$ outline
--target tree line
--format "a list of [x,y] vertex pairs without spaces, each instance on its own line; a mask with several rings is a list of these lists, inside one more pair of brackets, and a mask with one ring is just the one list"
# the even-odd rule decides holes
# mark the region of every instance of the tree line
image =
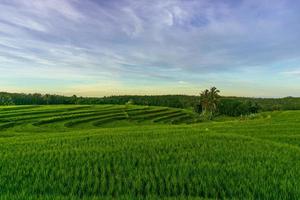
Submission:
[[210,119],[217,115],[238,116],[244,115],[248,115],[253,113],[257,113],[261,108],[259,104],[256,102],[252,100],[252,101],[249,100],[243,101],[236,99],[221,98],[220,94],[219,96],[220,91],[215,87],[211,87],[213,88],[207,89],[205,90],[200,93],[200,99],[199,104],[196,105],[195,111],[206,117]]
[[[300,110],[300,98],[291,97],[279,98],[258,98],[236,97],[228,97],[220,96],[219,92],[216,88],[212,90],[204,90],[200,96],[178,95],[126,95],[102,97],[79,97],[75,95],[71,96],[67,96],[35,93],[31,94],[0,92],[0,105],[43,105],[66,104],[127,104],[127,103],[139,105],[160,106],[172,107],[179,108],[192,109],[199,113],[205,112],[212,115],[221,114],[219,115],[237,116],[244,115],[261,111],[286,110]],[[209,100],[210,91],[215,94],[213,102],[213,105]]]
[[35,93],[34,94],[12,93],[0,92],[0,105],[43,105],[66,104],[125,104],[129,102],[129,101],[133,104],[141,105],[158,106],[162,106],[180,108],[186,108],[193,107],[196,101],[200,98],[195,96],[177,95],[162,95],[152,96],[128,95],[120,96],[98,97],[77,97],[76,95],[70,96],[55,95]]

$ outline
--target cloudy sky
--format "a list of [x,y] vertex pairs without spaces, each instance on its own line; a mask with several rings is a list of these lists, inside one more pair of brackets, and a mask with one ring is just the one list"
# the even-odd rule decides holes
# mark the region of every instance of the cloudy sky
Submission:
[[70,95],[96,96],[126,94],[188,94],[197,95],[200,90],[212,86],[218,87],[224,95],[277,97],[282,96],[300,96],[300,1],[287,0],[169,0],[31,0],[0,0],[0,91],[52,93]]

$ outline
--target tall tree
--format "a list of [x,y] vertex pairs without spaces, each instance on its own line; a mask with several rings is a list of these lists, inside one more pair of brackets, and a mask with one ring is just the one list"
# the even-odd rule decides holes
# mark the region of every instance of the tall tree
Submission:
[[217,105],[219,101],[220,95],[219,96],[220,91],[215,87],[211,87],[210,90],[207,89],[201,92],[200,95],[200,101],[202,108],[202,114],[204,115],[208,115],[211,117],[212,117],[214,113],[215,113],[217,109]]

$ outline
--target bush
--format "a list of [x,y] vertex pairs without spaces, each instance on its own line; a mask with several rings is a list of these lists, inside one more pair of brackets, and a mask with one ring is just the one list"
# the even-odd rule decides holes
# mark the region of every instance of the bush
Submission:
[[125,105],[134,105],[134,102],[131,98],[128,102],[127,101]]
[[202,113],[202,106],[200,104],[196,104],[195,106],[194,104],[194,111],[197,113]]
[[233,116],[249,115],[249,114],[253,113],[257,113],[260,107],[259,106],[256,102],[248,101],[241,101],[233,99],[221,99],[218,105],[218,113],[222,115]]
[[9,95],[3,94],[4,95],[0,95],[0,105],[14,105],[14,103],[12,99]]

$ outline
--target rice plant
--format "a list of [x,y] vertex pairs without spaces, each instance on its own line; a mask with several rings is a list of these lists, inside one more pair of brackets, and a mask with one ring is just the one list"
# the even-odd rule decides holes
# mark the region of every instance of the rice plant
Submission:
[[[299,111],[284,111],[264,114],[268,117],[254,119],[186,124],[186,122],[196,120],[195,116],[185,110],[155,107],[131,106],[91,106],[78,109],[74,106],[41,106],[22,109],[5,109],[0,106],[0,115],[5,112],[11,122],[0,122],[0,157],[0,199],[300,199],[300,136]],[[31,109],[33,113],[30,120],[27,114]],[[57,113],[53,111],[61,109],[65,111]],[[50,123],[45,124],[37,122],[46,121]]]

